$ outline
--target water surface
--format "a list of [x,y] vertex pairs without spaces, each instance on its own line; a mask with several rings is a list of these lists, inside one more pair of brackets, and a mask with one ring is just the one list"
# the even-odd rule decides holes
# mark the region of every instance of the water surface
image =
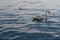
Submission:
[[[58,0],[54,1],[54,2],[51,0],[51,2],[49,1],[45,1],[41,0],[43,1],[39,0],[41,1],[37,0],[38,1],[34,0],[30,1],[31,0],[26,0],[26,2],[22,1],[24,0],[19,1],[21,0],[0,0],[0,39],[3,40],[60,40],[60,5],[58,4],[60,1]],[[50,16],[48,18],[48,22],[46,23],[45,18],[43,22],[38,22],[32,21],[32,19],[35,15],[36,14],[40,15],[44,15],[46,10],[50,10],[51,12]],[[19,8],[20,7],[24,10],[20,10]]]

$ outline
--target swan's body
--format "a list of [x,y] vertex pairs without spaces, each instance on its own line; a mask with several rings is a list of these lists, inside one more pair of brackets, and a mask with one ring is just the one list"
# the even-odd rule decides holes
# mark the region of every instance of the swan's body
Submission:
[[41,21],[45,18],[46,18],[46,22],[47,22],[48,12],[50,15],[50,11],[46,11],[45,13],[45,17],[43,17],[39,15],[35,16],[33,19],[33,21]]
[[25,10],[23,9],[19,7],[19,10]]
[[24,9],[19,7],[19,10],[26,10],[28,9]]
[[33,20],[34,21],[40,21],[44,18],[42,16],[38,16],[38,15],[34,17]]

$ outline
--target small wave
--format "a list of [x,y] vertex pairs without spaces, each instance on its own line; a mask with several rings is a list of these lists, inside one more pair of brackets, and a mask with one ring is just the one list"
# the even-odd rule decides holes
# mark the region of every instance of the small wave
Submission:
[[28,33],[22,32],[20,33],[16,31],[7,31],[9,32],[5,32],[1,34],[0,33],[0,37],[1,39],[14,40],[41,40],[39,39],[44,40],[58,40],[59,39],[60,40],[60,38],[50,35],[52,34],[42,33]]

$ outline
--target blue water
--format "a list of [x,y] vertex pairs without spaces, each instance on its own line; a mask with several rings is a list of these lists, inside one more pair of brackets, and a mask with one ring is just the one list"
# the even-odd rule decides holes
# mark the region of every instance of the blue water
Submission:
[[[45,2],[47,1],[43,2],[45,1],[37,1],[35,0],[31,1],[27,1],[25,2],[21,0],[22,1],[18,0],[19,1],[15,0],[0,0],[0,40],[60,40],[60,8],[59,10],[60,5],[54,4],[55,3],[50,3],[49,1]],[[36,14],[40,15],[44,15],[44,14],[46,10],[48,10],[52,13],[48,16],[48,22],[45,21],[45,19],[41,22],[32,21],[33,18]],[[20,6],[22,9],[19,9]]]

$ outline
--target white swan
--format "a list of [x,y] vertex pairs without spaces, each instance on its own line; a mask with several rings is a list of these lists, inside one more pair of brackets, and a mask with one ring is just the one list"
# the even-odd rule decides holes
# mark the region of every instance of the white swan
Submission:
[[39,16],[41,15],[36,15],[35,18],[34,16],[32,21],[42,21],[42,19],[46,18],[46,23],[47,21],[48,16],[50,13],[50,11],[45,11],[45,17]]

